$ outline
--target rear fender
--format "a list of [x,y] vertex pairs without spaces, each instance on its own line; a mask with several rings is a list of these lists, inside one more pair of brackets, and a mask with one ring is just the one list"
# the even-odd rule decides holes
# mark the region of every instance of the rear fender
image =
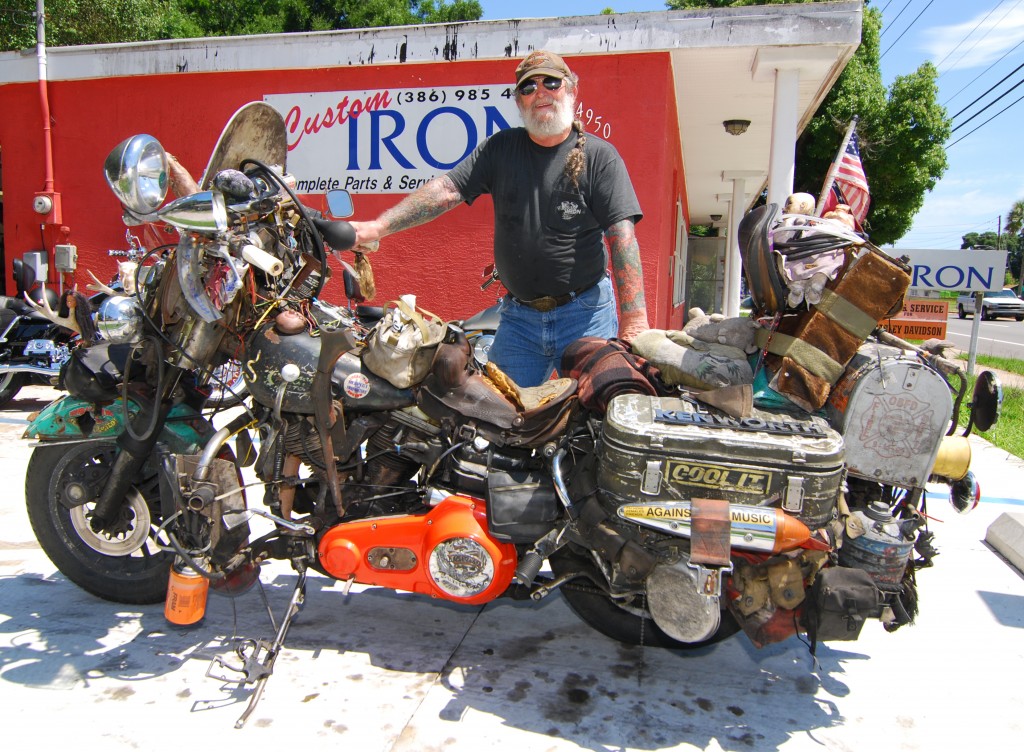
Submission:
[[[120,398],[106,405],[102,405],[65,395],[51,403],[33,417],[23,436],[26,439],[35,439],[41,442],[58,442],[103,439],[115,439],[125,431],[125,412]],[[184,404],[177,404],[169,412],[159,440],[167,445],[174,454],[193,454],[199,452],[215,431],[209,422],[192,408]],[[132,419],[141,409],[134,400],[128,399],[128,414]]]

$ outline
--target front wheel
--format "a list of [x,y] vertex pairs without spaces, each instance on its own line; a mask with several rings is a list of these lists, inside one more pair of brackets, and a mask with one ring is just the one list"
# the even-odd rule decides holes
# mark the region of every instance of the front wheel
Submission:
[[213,378],[211,378],[211,395],[206,402],[208,407],[225,408],[232,407],[241,403],[247,393],[247,387],[245,383],[243,370],[241,362],[233,359],[227,361],[213,371]]
[[[604,635],[624,644],[689,650],[717,643],[729,637],[739,630],[739,625],[727,610],[723,610],[720,624],[716,632],[706,639],[695,643],[681,642],[671,637],[658,627],[651,617],[644,596],[637,596],[628,601],[614,599],[595,586],[587,578],[581,577],[562,585],[561,591],[572,610],[587,624]],[[589,566],[581,556],[563,550],[551,558],[551,567],[556,575],[582,569],[586,570]]]
[[7,372],[0,379],[0,408],[4,407],[13,400],[25,383],[26,379],[25,375],[21,373]]
[[89,442],[84,444],[36,447],[28,464],[26,476],[26,503],[31,526],[44,552],[67,578],[83,589],[104,599],[127,604],[145,604],[161,602],[165,599],[172,554],[160,549],[152,535],[153,526],[160,524],[157,474],[146,467],[130,490],[111,530],[95,530],[91,511],[109,475],[111,466],[119,450],[114,443]]
[[958,303],[957,308],[958,318],[962,320],[966,318],[966,311],[963,305],[959,304]]

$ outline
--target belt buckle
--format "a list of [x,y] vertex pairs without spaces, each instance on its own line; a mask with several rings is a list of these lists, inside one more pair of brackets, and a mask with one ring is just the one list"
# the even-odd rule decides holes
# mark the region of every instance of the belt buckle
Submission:
[[548,312],[558,307],[558,303],[556,298],[552,296],[543,296],[545,297],[538,298],[530,302],[531,307],[540,312]]

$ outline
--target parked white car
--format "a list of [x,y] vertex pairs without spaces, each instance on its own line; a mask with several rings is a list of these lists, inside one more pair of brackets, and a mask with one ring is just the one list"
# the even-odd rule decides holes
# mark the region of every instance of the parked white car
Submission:
[[[983,293],[981,320],[990,320],[1002,317],[1013,317],[1017,321],[1024,321],[1024,300],[1019,299],[1012,289],[1008,288],[1002,290]],[[957,311],[960,319],[965,319],[969,313],[973,314],[975,310],[974,293],[964,293],[957,297]]]

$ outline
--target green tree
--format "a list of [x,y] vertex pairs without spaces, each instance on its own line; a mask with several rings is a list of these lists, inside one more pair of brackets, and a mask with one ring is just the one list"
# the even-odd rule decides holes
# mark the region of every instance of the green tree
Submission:
[[[882,21],[881,12],[868,6],[864,11],[861,45],[797,142],[794,189],[818,195],[830,165],[835,159],[847,126],[854,116],[860,117],[857,130],[862,160],[871,191],[871,205],[866,224],[872,240],[879,245],[893,242],[906,234],[924,201],[925,193],[933,188],[948,166],[944,145],[951,133],[951,120],[937,98],[937,71],[931,63],[924,63],[909,75],[898,77],[887,90],[881,78],[879,39]],[[773,4],[780,0],[668,0],[668,8],[726,7]]]
[[[478,0],[297,0],[266,0],[259,4],[247,0],[46,0],[46,45],[57,46],[213,36],[309,31],[478,20],[483,14]],[[0,12],[0,50],[26,49],[36,45],[35,0],[0,0],[5,4]]]

